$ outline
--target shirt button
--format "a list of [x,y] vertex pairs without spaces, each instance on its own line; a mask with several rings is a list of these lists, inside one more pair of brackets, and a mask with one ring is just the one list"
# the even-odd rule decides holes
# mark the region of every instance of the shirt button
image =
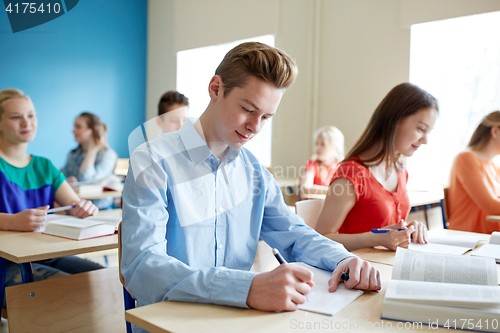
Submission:
[[223,207],[219,207],[219,212],[223,212],[224,210],[224,208]]
[[223,245],[222,247],[222,244],[219,244],[218,248],[221,249],[222,249]]

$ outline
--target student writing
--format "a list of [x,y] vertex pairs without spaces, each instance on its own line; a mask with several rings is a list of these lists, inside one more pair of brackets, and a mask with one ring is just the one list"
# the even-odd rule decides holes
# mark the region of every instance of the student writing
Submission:
[[292,59],[282,51],[260,43],[251,42],[241,44],[227,53],[209,83],[210,104],[198,120],[188,119],[179,131],[162,135],[136,149],[131,157],[131,166],[125,183],[122,234],[122,271],[127,289],[137,300],[139,306],[163,300],[172,300],[222,304],[271,311],[296,310],[298,304],[305,302],[313,276],[309,270],[291,265],[281,265],[273,271],[259,274],[249,271],[254,260],[259,237],[280,251],[287,261],[302,261],[320,268],[333,270],[330,291],[335,290],[344,271],[349,271],[351,278],[346,283],[346,287],[370,290],[380,289],[380,273],[371,265],[347,252],[341,244],[326,239],[304,224],[303,220],[289,210],[273,177],[243,145],[258,134],[269,118],[274,117],[285,88],[293,84],[296,74],[296,66]]
[[[377,107],[366,128],[337,170],[332,180],[321,212],[316,225],[316,230],[325,236],[344,244],[348,250],[353,250],[381,245],[395,251],[396,247],[407,247],[411,239],[419,243],[425,243],[426,226],[415,220],[407,225],[405,221],[410,211],[410,204],[406,188],[408,175],[400,160],[400,156],[411,157],[422,144],[427,144],[427,134],[432,130],[438,114],[437,100],[431,95],[417,86],[405,82],[392,89]],[[387,228],[395,231],[385,233],[372,233],[370,229]],[[406,226],[405,230],[397,231]]]

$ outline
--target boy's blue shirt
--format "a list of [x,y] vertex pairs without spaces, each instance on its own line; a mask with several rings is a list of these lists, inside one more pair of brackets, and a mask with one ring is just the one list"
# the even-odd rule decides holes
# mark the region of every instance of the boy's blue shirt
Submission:
[[229,147],[221,161],[216,158],[193,126],[194,119],[188,119],[179,131],[161,135],[137,148],[131,156],[130,167],[125,184],[123,200],[122,249],[122,273],[125,279],[127,289],[137,300],[139,306],[165,300],[211,303],[245,307],[249,289],[256,272],[249,271],[254,261],[259,237],[271,246],[277,248],[289,262],[300,261],[322,269],[334,270],[338,262],[353,255],[346,251],[342,244],[334,242],[320,235],[304,223],[303,219],[291,212],[285,203],[279,188],[273,177],[246,148],[234,149]]

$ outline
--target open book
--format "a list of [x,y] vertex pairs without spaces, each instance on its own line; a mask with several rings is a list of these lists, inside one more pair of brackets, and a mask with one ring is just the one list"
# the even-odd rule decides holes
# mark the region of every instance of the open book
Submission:
[[363,294],[363,291],[347,289],[343,283],[339,284],[336,291],[332,293],[329,292],[328,280],[331,278],[332,272],[319,269],[300,262],[292,264],[298,265],[312,271],[314,285],[311,291],[307,296],[306,302],[298,305],[298,308],[302,310],[333,316],[345,307],[351,303]]
[[475,248],[479,242],[487,241],[487,236],[481,234],[473,235],[446,235],[442,236],[433,234],[430,231],[427,238],[428,244],[422,244],[410,243],[408,248],[412,250],[424,252],[444,254],[463,254],[470,250]]
[[71,239],[80,240],[114,234],[121,219],[120,217],[93,216],[82,219],[70,216],[58,215],[48,215],[45,230],[40,230],[45,234],[53,235]]
[[497,283],[497,272],[495,262],[492,258],[485,258],[466,256],[430,254],[398,248],[394,262],[392,278],[389,282],[386,291],[381,318],[421,323],[425,326],[468,329],[477,331],[500,332],[500,288]]
[[88,182],[79,182],[70,184],[74,191],[80,195],[95,195],[99,194],[103,192],[103,190],[123,191],[123,185],[119,177],[115,175],[112,175],[107,177],[100,179]]
[[500,232],[493,232],[490,239],[489,243],[482,246],[478,249],[475,251],[470,254],[474,256],[490,257],[495,258],[496,262],[500,264]]

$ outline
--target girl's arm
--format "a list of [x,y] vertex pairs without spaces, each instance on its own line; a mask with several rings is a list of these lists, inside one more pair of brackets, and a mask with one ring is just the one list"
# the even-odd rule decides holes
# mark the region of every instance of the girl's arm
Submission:
[[[347,250],[351,251],[381,245],[386,247],[391,250],[395,250],[398,246],[403,247],[408,247],[410,240],[410,236],[414,229],[413,227],[400,231],[393,231],[383,234],[376,234],[371,232],[367,232],[358,234],[339,234],[338,231],[343,223],[347,215],[356,203],[355,189],[351,182],[343,178],[338,178],[330,186],[321,212],[316,225],[316,230],[321,234],[333,240],[343,244]],[[341,187],[344,191],[338,191]]]
[[100,147],[99,145],[90,145],[88,149],[84,158],[81,165],[80,164],[79,172],[82,173],[88,168],[91,167],[93,168],[95,164],[96,157]]
[[301,175],[299,184],[301,185],[299,186],[300,192],[300,198],[304,198],[306,194],[314,194],[323,195],[327,194],[328,190],[328,186],[314,185],[314,172],[310,171],[305,171],[305,173]]
[[0,230],[17,231],[33,231],[37,230],[42,227],[46,219],[47,214],[46,212],[49,207],[48,205],[38,208],[25,210],[16,214],[0,213]]
[[91,201],[87,200],[83,200],[76,194],[67,181],[64,181],[56,192],[55,195],[55,201],[61,206],[76,205],[76,207],[70,210],[70,214],[77,217],[82,218],[95,215],[98,213],[98,209]]
[[[97,165],[95,164],[96,158],[98,152],[92,153],[89,151],[83,161],[80,167],[79,172],[79,177],[78,177],[80,181],[90,181],[104,178],[113,174],[117,159],[117,154],[113,150],[108,148],[103,151],[102,156],[100,160]],[[92,155],[91,159],[88,157]]]

